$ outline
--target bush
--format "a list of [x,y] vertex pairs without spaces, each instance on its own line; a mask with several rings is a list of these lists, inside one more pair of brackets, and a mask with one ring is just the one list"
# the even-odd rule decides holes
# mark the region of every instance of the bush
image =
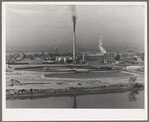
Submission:
[[136,77],[129,77],[129,82],[134,82],[138,79]]

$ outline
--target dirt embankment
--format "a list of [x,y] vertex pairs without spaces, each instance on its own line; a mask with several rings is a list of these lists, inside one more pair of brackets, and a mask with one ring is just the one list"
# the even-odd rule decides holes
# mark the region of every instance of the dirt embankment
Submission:
[[[83,87],[85,86],[79,87],[71,87],[56,89],[51,88],[45,89],[14,89],[7,89],[6,92],[6,98],[7,100],[12,99],[23,99],[36,98],[47,97],[54,96],[71,95],[86,94],[90,94],[101,93],[99,94],[108,93],[119,92],[123,92],[131,90],[143,90],[144,88],[145,87],[141,84],[137,83],[133,84],[123,84],[107,85],[93,86]],[[81,85],[79,82],[78,85]]]
[[[140,74],[128,73],[132,75],[127,75],[128,72],[120,73],[118,75],[118,73],[114,75],[110,74],[105,77],[89,78],[59,78],[45,77],[44,74],[45,73],[35,72],[14,71],[12,72],[7,73],[6,80],[6,98],[7,100],[12,99],[23,99],[32,98],[47,97],[59,95],[69,95],[88,94],[101,93],[101,94],[105,93],[120,92],[124,92],[130,90],[142,90],[144,87],[143,82],[144,84],[144,75]],[[109,75],[113,75],[110,78]],[[117,75],[118,77],[114,76]]]

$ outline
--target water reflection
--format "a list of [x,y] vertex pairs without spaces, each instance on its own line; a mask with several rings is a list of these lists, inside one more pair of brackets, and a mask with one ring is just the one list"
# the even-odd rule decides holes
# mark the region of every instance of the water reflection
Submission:
[[137,101],[136,95],[140,93],[139,92],[138,90],[132,90],[134,91],[130,91],[130,94],[129,92],[128,97],[130,102]]
[[[134,90],[130,91],[126,94],[129,96],[125,97],[125,99],[130,101],[131,102],[136,102],[137,100],[137,95],[139,95],[139,90]],[[77,108],[77,96],[74,95],[73,98],[73,108]],[[119,95],[123,97],[124,94],[121,94]],[[79,95],[78,97],[80,97]]]
[[77,108],[77,105],[76,96],[74,96],[74,101],[73,108]]
[[79,108],[143,108],[144,106],[144,91],[132,90],[134,91],[130,91],[118,93],[99,94],[77,95],[65,96],[56,96],[50,97],[52,96],[42,97],[28,97],[24,99],[24,97],[16,98],[12,100],[7,100],[6,103],[7,108],[74,108],[72,109]]

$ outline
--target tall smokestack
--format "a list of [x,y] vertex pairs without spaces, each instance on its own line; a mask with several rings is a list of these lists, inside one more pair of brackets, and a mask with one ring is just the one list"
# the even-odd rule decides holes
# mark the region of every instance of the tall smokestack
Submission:
[[75,15],[72,16],[73,22],[73,59],[75,62],[76,58],[76,36],[75,29],[76,23],[76,19]]
[[71,7],[72,16],[73,26],[73,60],[75,63],[76,57],[76,35],[75,31],[76,25],[76,9],[75,5],[71,5],[70,7]]

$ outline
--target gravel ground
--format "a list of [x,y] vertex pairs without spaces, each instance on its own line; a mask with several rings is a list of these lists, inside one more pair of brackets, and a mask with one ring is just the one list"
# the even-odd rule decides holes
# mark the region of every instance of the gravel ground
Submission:
[[142,72],[141,74],[136,72],[129,72],[123,71],[119,74],[118,78],[117,76],[113,74],[113,77],[110,73],[106,75],[104,76],[106,77],[102,77],[88,78],[90,77],[84,78],[74,78],[76,77],[70,78],[72,77],[67,78],[68,74],[59,74],[59,76],[65,76],[63,75],[67,76],[62,78],[61,77],[57,78],[58,77],[46,77],[44,76],[45,72],[26,71],[24,71],[12,70],[12,72],[6,72],[6,82],[8,82],[12,79],[14,79],[18,81],[24,85],[20,86],[6,86],[7,89],[28,89],[32,88],[43,89],[51,88],[56,89],[62,88],[77,87],[93,86],[97,86],[115,84],[119,84],[119,83],[123,84],[127,84],[129,81],[129,77],[136,76],[134,77],[138,77],[137,78],[136,82],[139,83],[144,83],[144,75]]

